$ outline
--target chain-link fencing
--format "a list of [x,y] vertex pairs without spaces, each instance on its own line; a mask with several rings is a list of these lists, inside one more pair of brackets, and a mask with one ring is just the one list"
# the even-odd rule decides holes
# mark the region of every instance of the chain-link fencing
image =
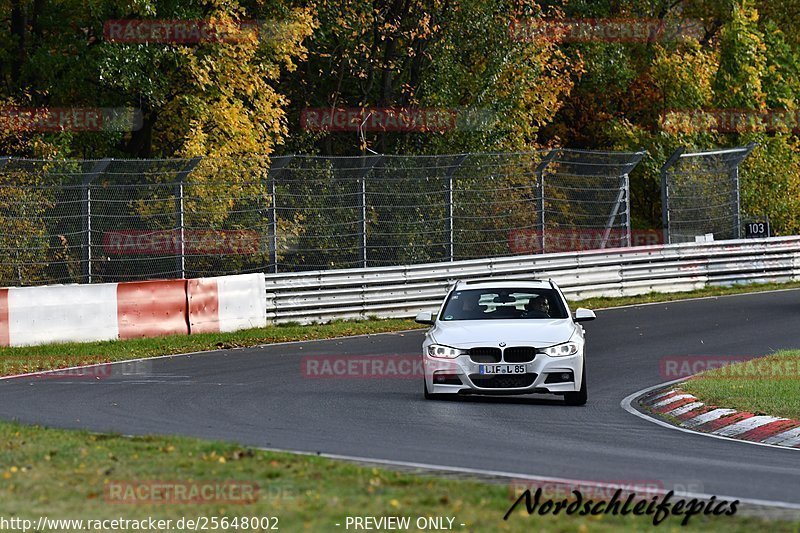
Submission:
[[740,238],[742,231],[742,220],[740,200],[739,166],[756,145],[752,144],[743,147],[721,150],[687,153],[684,148],[677,149],[661,168],[663,224],[667,243],[694,242],[697,237],[712,234],[716,240]]
[[644,153],[598,152],[557,149],[529,153],[342,157],[284,156],[275,158],[57,161],[0,158],[0,285],[27,285],[209,276],[257,271],[270,272],[408,264],[630,245],[629,175]]
[[213,159],[52,161],[7,158],[0,161],[0,218],[3,228],[0,239],[0,284],[11,285],[121,281],[212,275],[219,273],[263,271],[269,268],[269,255],[264,236],[270,232],[269,213],[268,160],[255,158],[240,160]]

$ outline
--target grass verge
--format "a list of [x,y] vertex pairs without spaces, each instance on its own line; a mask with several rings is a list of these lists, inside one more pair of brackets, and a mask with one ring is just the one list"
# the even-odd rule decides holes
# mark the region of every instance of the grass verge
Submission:
[[790,418],[800,420],[800,350],[786,350],[764,357],[702,372],[683,383],[680,388],[694,395],[707,404],[760,414]]
[[599,297],[570,302],[571,307],[586,307],[594,309],[650,303],[667,302],[686,299],[711,297],[780,290],[800,288],[800,282],[792,282],[788,283],[765,283],[743,284],[728,286],[714,286],[692,291],[668,293],[650,293],[636,296],[618,297]]
[[226,333],[210,333],[191,335],[175,335],[162,337],[85,343],[67,343],[28,347],[0,348],[0,375],[8,375],[84,365],[175,354],[254,346],[279,342],[308,340],[404,330],[422,327],[411,320],[399,319],[375,320],[362,321],[337,321],[326,324],[308,325],[303,326],[294,324],[278,325]]
[[[94,363],[101,363],[165,355],[260,345],[278,342],[320,339],[362,334],[388,332],[422,328],[410,319],[374,319],[362,321],[336,321],[326,324],[307,325],[287,324],[227,333],[218,333],[87,343],[69,343],[30,347],[0,348],[0,375],[9,375],[76,366]],[[800,287],[800,283],[775,284],[771,283],[720,287],[712,287],[696,291],[671,293],[653,293],[636,296],[611,298],[594,298],[569,303],[573,309],[579,306],[597,309],[625,305],[672,301],[680,299],[738,294]]]
[[[25,426],[13,423],[0,423],[3,462],[0,468],[0,516],[37,520],[39,516],[90,520],[115,519],[171,519],[174,523],[182,517],[277,517],[280,531],[345,531],[346,516],[425,516],[454,518],[453,531],[469,531],[640,531],[652,527],[652,516],[625,516],[602,515],[593,517],[539,515],[527,516],[522,505],[504,522],[503,516],[512,504],[511,486],[408,474],[308,456],[259,451],[228,444],[176,437],[126,437]],[[170,494],[161,487],[161,495],[154,501],[140,486],[154,487],[160,482],[199,488],[229,483],[258,485],[255,497],[239,503],[226,499],[196,503],[165,503],[164,496]],[[777,531],[798,531],[800,523],[772,522],[744,516],[692,517],[687,527],[680,527],[681,517],[673,516],[662,522],[669,530],[694,531],[724,530],[730,533],[764,530]]]

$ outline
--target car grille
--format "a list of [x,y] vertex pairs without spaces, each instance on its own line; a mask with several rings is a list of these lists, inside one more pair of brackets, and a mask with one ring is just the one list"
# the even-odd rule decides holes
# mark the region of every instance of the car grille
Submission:
[[476,347],[469,350],[469,355],[471,360],[476,363],[499,363],[501,360],[501,351],[499,348],[491,347]]
[[503,357],[505,362],[510,363],[524,363],[533,361],[536,356],[536,348],[532,347],[509,347],[504,350]]
[[497,389],[530,387],[535,382],[537,375],[536,373],[525,373],[527,374],[505,375],[496,375],[488,377],[482,374],[471,374],[469,377],[477,387]]

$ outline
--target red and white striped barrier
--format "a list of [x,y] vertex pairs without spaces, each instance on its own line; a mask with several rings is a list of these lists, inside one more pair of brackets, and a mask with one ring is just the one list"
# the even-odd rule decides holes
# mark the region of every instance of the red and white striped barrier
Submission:
[[207,332],[224,332],[263,326],[267,324],[265,287],[263,274],[248,274],[243,275],[191,280],[172,280],[80,285],[67,285],[0,289],[0,346],[20,346],[67,342],[84,342]]
[[76,342],[110,340],[118,338],[119,334],[117,315],[117,284],[99,284],[95,285],[71,285],[32,287],[17,287],[4,290],[7,302],[5,315],[0,319],[5,324],[7,333],[4,344],[12,346],[37,345],[58,342]]
[[265,326],[267,322],[265,280],[263,274],[245,274],[239,275],[188,280],[189,326],[192,333],[215,332],[226,332]]

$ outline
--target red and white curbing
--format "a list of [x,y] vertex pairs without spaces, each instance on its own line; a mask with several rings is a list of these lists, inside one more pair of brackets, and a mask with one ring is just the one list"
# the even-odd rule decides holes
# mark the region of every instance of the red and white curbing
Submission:
[[706,405],[692,395],[675,388],[655,390],[639,399],[640,404],[655,414],[669,417],[680,427],[691,430],[736,439],[791,448],[800,448],[800,420],[761,415]]

